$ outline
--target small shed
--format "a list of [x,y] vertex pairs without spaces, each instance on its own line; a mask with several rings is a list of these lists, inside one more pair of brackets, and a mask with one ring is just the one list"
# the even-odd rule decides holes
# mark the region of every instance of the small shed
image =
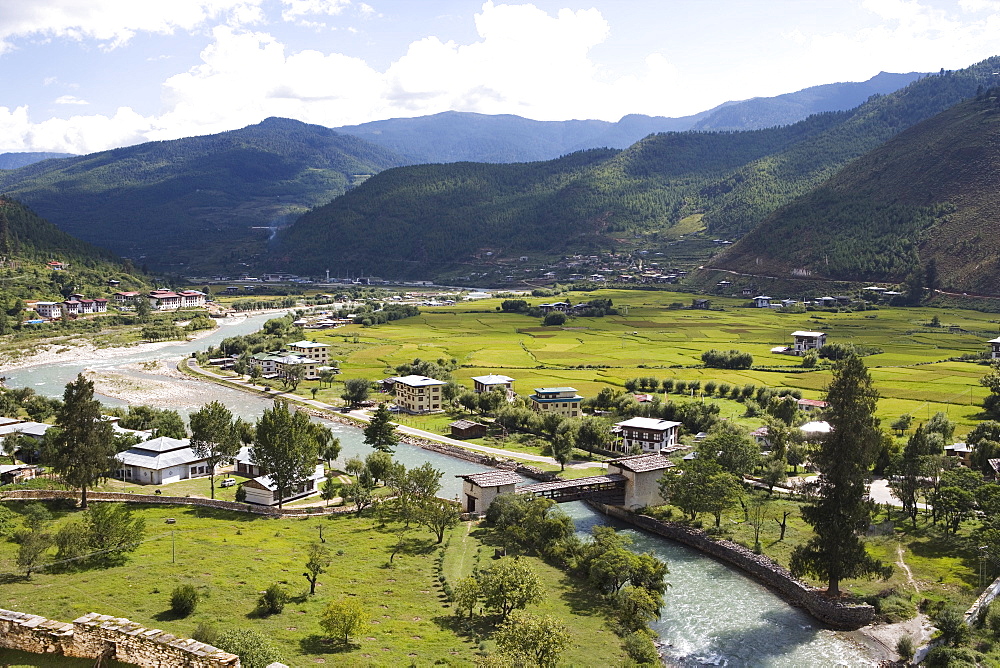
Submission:
[[692,304],[692,309],[710,309],[711,304],[710,300],[706,299],[693,299]]
[[520,476],[511,471],[494,470],[473,474],[455,476],[463,479],[463,500],[462,507],[464,512],[484,512],[498,495],[506,493],[513,493],[516,485],[522,480]]
[[486,436],[488,430],[486,425],[468,420],[462,419],[453,422],[449,424],[452,437],[460,439],[480,438]]

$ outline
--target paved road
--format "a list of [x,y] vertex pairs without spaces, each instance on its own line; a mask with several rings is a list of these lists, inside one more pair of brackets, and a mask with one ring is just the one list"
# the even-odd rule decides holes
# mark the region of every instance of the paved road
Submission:
[[[470,450],[492,455],[497,457],[558,466],[558,462],[551,457],[469,443],[394,422],[401,433]],[[200,375],[234,384],[259,393],[261,389],[247,381],[221,375],[199,367],[193,358],[188,358],[187,365],[190,370]],[[272,396],[284,398],[321,411],[343,415],[337,408],[324,402],[282,392],[273,392]],[[606,468],[606,463],[574,460],[567,464],[567,468],[588,468],[599,467]],[[352,410],[346,414],[366,422],[371,418],[365,410]]]

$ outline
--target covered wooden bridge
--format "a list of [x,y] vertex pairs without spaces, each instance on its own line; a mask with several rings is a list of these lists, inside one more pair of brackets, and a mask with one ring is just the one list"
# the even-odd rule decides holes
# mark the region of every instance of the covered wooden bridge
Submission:
[[621,473],[587,477],[571,480],[557,480],[527,485],[516,489],[517,493],[528,494],[551,499],[558,503],[589,499],[612,505],[624,505],[627,479]]

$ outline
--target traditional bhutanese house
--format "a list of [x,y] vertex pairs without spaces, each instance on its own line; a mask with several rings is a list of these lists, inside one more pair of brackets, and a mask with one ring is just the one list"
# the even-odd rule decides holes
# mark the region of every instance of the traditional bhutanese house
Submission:
[[452,437],[460,439],[481,438],[487,435],[488,429],[486,425],[472,421],[463,419],[452,422],[449,425]]
[[513,385],[514,379],[504,375],[490,374],[491,375],[480,376],[471,378],[474,384],[474,392],[478,394],[492,391],[498,387],[503,387],[509,392],[513,392]]
[[61,271],[65,269],[65,264],[61,262],[57,261],[51,261],[46,264],[49,268],[55,271]]
[[40,317],[48,319],[56,319],[62,316],[62,303],[46,301],[39,301],[35,303],[34,310]]
[[[246,482],[242,486],[246,493],[246,502],[261,505],[278,505],[281,494],[273,480],[268,476],[260,476]],[[324,479],[325,475],[323,464],[317,464],[314,471],[303,481],[286,490],[284,496],[280,499],[282,503],[314,495],[319,492],[319,483]]]
[[710,300],[706,299],[694,299],[692,302],[692,309],[701,309],[706,310],[710,309],[711,304]]
[[769,433],[768,428],[766,425],[756,429],[750,433],[750,435],[761,449],[762,451],[770,448]]
[[418,375],[409,375],[402,377],[393,377],[393,388],[395,392],[395,403],[404,411],[413,414],[433,412],[442,410],[442,389],[447,383],[436,379]]
[[498,495],[506,493],[513,493],[516,485],[522,481],[521,477],[514,472],[497,470],[465,475],[455,476],[463,479],[463,500],[462,507],[464,512],[484,512]]
[[136,301],[141,298],[141,293],[134,291],[121,291],[113,293],[112,297],[116,304],[121,305]]
[[121,465],[115,476],[121,479],[141,484],[161,485],[187,479],[209,475],[210,471],[204,457],[198,456],[191,447],[189,439],[175,439],[168,437],[158,437],[138,444],[116,456]]
[[318,369],[319,363],[315,360],[295,354],[289,354],[287,355],[280,355],[275,362],[276,372],[279,376],[286,376],[292,368],[298,367],[303,369],[303,378],[310,380],[318,378],[319,374]]
[[760,295],[753,298],[754,306],[757,308],[769,308],[770,306],[771,296]]
[[800,399],[796,401],[799,409],[808,413],[815,413],[826,409],[830,405],[826,402],[821,400],[805,399]]
[[176,293],[172,291],[164,289],[159,289],[150,292],[147,296],[150,305],[153,310],[173,310],[177,309],[181,306],[182,298]]
[[794,331],[792,335],[794,342],[792,351],[797,355],[804,355],[807,351],[817,349],[826,344],[826,334],[822,332],[804,331]]
[[70,315],[76,315],[80,314],[81,303],[75,299],[71,299],[63,302],[66,312]]
[[94,313],[94,300],[85,298],[78,299],[80,305],[79,308],[79,313],[84,314]]
[[973,449],[967,443],[959,442],[944,446],[944,455],[957,458],[961,464],[967,467],[971,465],[971,456]]
[[996,359],[1000,358],[1000,337],[988,341],[991,347],[991,359]]
[[649,506],[662,505],[665,501],[660,494],[658,481],[666,471],[675,465],[661,453],[649,453],[616,459],[608,462],[608,475],[620,474],[626,478],[625,497],[625,507],[631,509]]
[[577,389],[570,387],[556,387],[554,388],[535,388],[535,394],[529,395],[532,410],[543,414],[554,413],[570,417],[579,417],[581,402],[583,397],[577,394]]
[[834,297],[825,296],[827,297],[821,297],[816,299],[815,302],[818,306],[826,308],[831,308],[837,306],[837,299]]
[[677,450],[679,428],[681,423],[653,418],[639,417],[635,417],[615,424],[612,428],[612,434],[616,436],[613,448],[621,452],[631,453],[636,451],[657,453]]

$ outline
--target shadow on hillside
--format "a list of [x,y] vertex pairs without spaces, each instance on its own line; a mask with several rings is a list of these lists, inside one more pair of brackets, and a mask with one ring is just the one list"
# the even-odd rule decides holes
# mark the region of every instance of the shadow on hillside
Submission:
[[317,634],[311,634],[302,638],[299,642],[299,646],[303,653],[312,654],[346,654],[361,649],[361,643],[347,643],[347,644],[336,642],[328,637]]

